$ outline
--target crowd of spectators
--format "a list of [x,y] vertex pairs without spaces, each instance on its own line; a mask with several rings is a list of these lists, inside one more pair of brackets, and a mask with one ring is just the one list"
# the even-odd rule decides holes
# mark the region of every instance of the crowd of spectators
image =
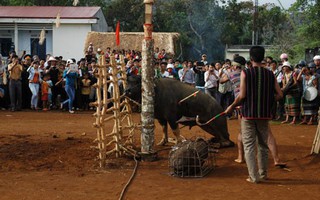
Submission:
[[[118,62],[121,54],[124,56],[128,75],[141,75],[141,52],[134,50],[113,50],[107,47],[104,51],[98,47],[95,51],[94,46],[90,43],[84,57],[77,61],[73,59],[64,60],[62,56],[56,57],[48,54],[45,60],[41,60],[37,55],[24,55],[19,58],[13,50],[5,61],[0,54],[0,109],[5,110],[18,111],[22,109],[27,109],[48,111],[54,109],[67,109],[71,114],[76,110],[86,110],[93,109],[89,103],[95,101],[95,89],[91,86],[96,83],[95,73],[98,60],[100,56],[105,56],[107,62],[113,54]],[[196,88],[215,98],[225,110],[232,103],[237,93],[239,74],[242,69],[252,67],[249,60],[238,60],[240,55],[235,55],[232,61],[228,59],[221,62],[208,62],[206,53],[197,60],[176,60],[163,49],[155,48],[153,57],[155,66],[155,78],[172,78]],[[319,106],[319,98],[320,56],[314,56],[314,62],[308,64],[302,60],[294,66],[290,63],[287,54],[281,54],[279,61],[267,56],[262,63],[275,74],[278,83],[285,94],[283,99],[275,103],[273,110],[275,120],[283,120],[282,123],[296,123],[297,119],[301,119],[301,124],[314,124]],[[310,92],[316,98],[310,99]],[[235,117],[229,114],[229,118]]]

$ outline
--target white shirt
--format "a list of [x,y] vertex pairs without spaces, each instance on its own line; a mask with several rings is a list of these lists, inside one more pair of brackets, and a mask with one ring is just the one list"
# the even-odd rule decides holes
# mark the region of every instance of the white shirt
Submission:
[[277,69],[274,71],[273,70],[274,75],[278,75],[276,77],[278,83],[280,84],[282,82],[283,76],[283,72],[282,74],[281,70]]
[[218,85],[218,75],[219,75],[217,70],[214,70],[214,72],[216,76],[215,76],[208,71],[205,72],[204,76],[205,84],[205,88],[210,88],[217,87]]
[[171,76],[170,75],[168,71],[163,72],[165,73],[161,73],[161,77],[163,78],[167,78]]

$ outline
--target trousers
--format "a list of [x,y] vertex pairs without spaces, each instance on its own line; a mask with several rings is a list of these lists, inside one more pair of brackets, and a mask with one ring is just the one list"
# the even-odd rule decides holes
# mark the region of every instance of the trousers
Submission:
[[[242,117],[241,124],[242,142],[243,142],[245,158],[248,170],[249,176],[253,182],[257,182],[261,178],[267,178],[268,154],[268,147],[267,143],[268,137],[268,126],[269,120],[247,120]],[[257,168],[256,157],[256,153],[257,155],[258,164],[259,169]],[[257,154],[256,145],[258,146],[258,154]]]
[[38,99],[39,87],[39,83],[29,83],[29,87],[32,94],[31,101],[31,107],[35,107],[36,108],[38,104]]
[[10,79],[9,84],[9,89],[11,105],[11,109],[21,109],[22,103],[22,85],[21,80],[18,80]]
[[66,94],[67,92],[68,99],[66,100],[62,103],[63,105],[67,103],[68,103],[69,112],[70,111],[71,111],[73,107],[73,102],[75,98],[75,88],[74,86],[66,85],[65,88]]

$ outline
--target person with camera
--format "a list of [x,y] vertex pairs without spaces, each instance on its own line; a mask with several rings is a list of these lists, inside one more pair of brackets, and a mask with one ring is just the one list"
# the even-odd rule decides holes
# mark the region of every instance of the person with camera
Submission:
[[209,69],[205,72],[204,76],[205,82],[205,93],[210,95],[216,99],[217,97],[217,88],[219,79],[218,75],[218,71],[214,69],[214,63],[212,63],[209,67]]
[[19,59],[17,55],[14,55],[11,57],[13,62],[8,65],[8,70],[10,74],[9,79],[9,89],[11,105],[11,111],[21,110],[22,104],[22,89],[21,76],[23,69],[22,65],[19,64]]
[[[317,115],[319,106],[318,101],[318,90],[317,92],[318,80],[316,75],[314,72],[314,68],[313,68],[308,67],[310,66],[302,68],[297,78],[297,80],[301,81],[302,83],[303,89],[302,104],[301,102],[302,108],[302,113],[303,119],[301,123],[299,124],[305,124],[312,125],[316,115]],[[307,121],[308,116],[309,117],[309,121]]]
[[195,84],[196,88],[197,88],[204,92],[204,84],[205,86],[204,74],[206,71],[205,66],[203,62],[196,62],[196,64],[193,68],[193,70],[195,74]]
[[[232,84],[230,80],[229,79],[224,82],[219,84],[218,90],[220,98],[219,101],[223,109],[226,109],[232,102],[233,97],[232,90]],[[219,72],[219,78],[221,78],[232,72],[232,68],[231,65],[230,60],[226,60],[225,64],[222,67]],[[227,116],[229,119],[232,115],[233,114],[228,114]]]
[[194,72],[192,68],[193,65],[191,61],[189,61],[188,60],[187,65],[183,66],[183,69],[179,71],[183,72],[182,73],[182,74],[180,78],[181,82],[191,85],[194,85],[195,81],[194,80]]
[[27,72],[29,72],[28,81],[29,79],[29,87],[32,94],[31,99],[31,109],[34,110],[38,110],[38,96],[40,84],[42,81],[39,69],[39,61],[33,61],[33,62],[29,68],[28,67]]
[[283,85],[282,89],[285,99],[285,111],[286,117],[285,121],[281,122],[282,124],[290,122],[289,121],[289,117],[293,116],[292,122],[289,124],[294,124],[296,123],[296,119],[300,114],[300,99],[301,99],[299,87],[297,81],[297,74],[293,72],[293,69],[289,62],[284,62],[282,66],[283,70]]
[[61,109],[63,109],[63,106],[68,103],[68,105],[69,113],[73,114],[74,113],[73,108],[73,102],[75,98],[75,86],[79,71],[70,67],[70,65],[74,64],[72,60],[70,60],[66,68],[63,73],[63,77],[66,81],[65,86],[65,90],[68,96],[68,99],[61,103],[60,108]]
[[53,84],[53,87],[51,88],[52,92],[52,106],[53,108],[57,108],[57,105],[56,105],[58,94],[61,93],[62,88],[60,88],[56,85],[59,84],[59,79],[60,71],[58,67],[58,60],[56,60],[56,58],[52,56],[50,56],[47,61],[48,65],[46,71],[50,76]]

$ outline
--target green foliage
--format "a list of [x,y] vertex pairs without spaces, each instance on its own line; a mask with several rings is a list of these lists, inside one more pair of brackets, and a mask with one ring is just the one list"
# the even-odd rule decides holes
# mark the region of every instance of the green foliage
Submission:
[[[155,0],[153,20],[155,32],[179,32],[181,36],[180,40],[182,48],[182,58],[195,59],[199,59],[201,53],[207,53],[210,60],[218,60],[224,58],[224,49],[226,44],[231,45],[236,45],[251,44],[253,26],[253,1],[223,0]],[[303,58],[305,48],[312,48],[320,46],[319,34],[320,22],[320,0],[297,0],[289,10],[283,10],[279,7],[269,3],[259,6],[259,13],[256,17],[256,30],[258,33],[258,44],[267,45],[272,45],[274,50],[271,54],[277,59],[282,52],[288,53],[292,61],[294,62]],[[115,28],[117,20],[121,22],[121,31],[131,32],[136,31],[143,31],[144,15],[144,9],[143,0],[80,0],[79,6],[101,6],[109,25]],[[52,6],[72,6],[73,0],[1,0],[0,5],[20,5],[24,6],[29,5]]]

